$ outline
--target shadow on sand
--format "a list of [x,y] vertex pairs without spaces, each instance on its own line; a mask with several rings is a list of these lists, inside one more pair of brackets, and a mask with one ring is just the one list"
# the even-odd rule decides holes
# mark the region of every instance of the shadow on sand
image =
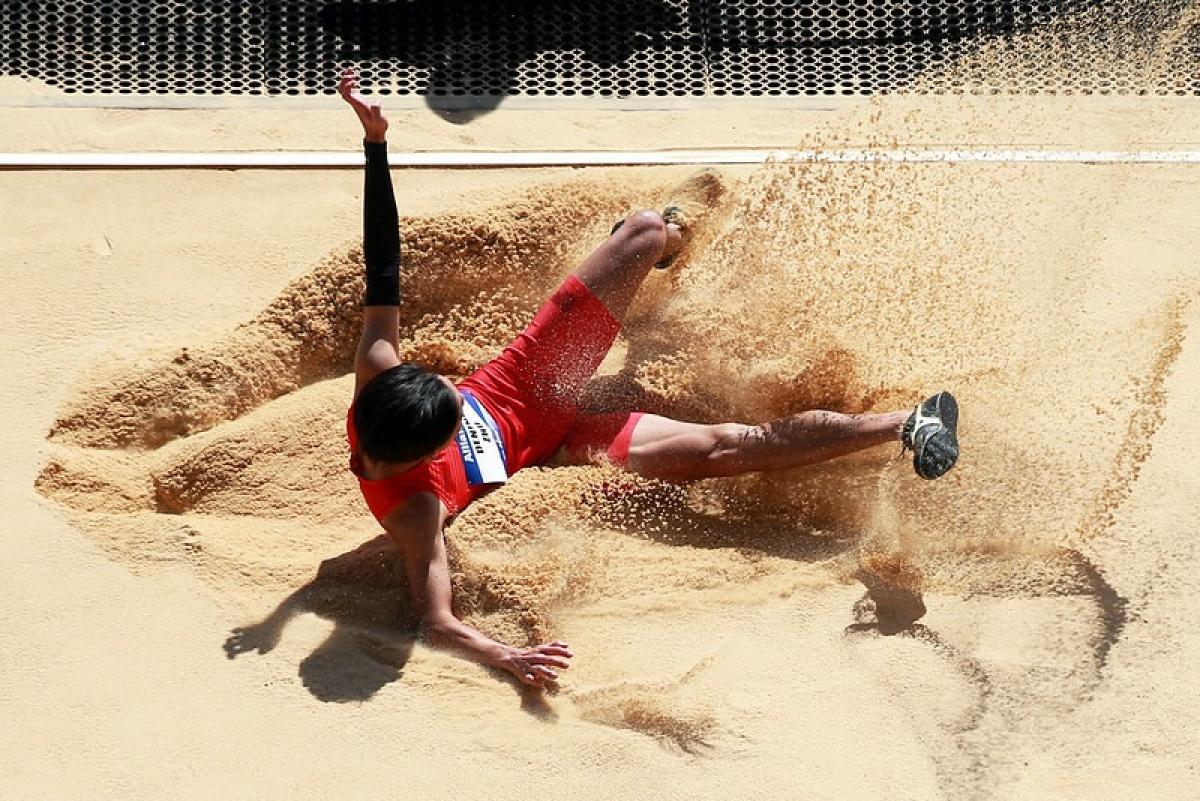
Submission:
[[269,653],[278,645],[285,627],[295,617],[309,612],[336,623],[328,638],[299,665],[299,674],[305,687],[319,700],[333,702],[363,701],[371,698],[383,687],[401,678],[417,634],[406,605],[407,588],[396,547],[382,535],[353,550],[322,562],[313,579],[284,599],[264,620],[232,630],[223,647],[230,660],[248,652]]
[[[495,110],[506,96],[523,92],[517,72],[521,65],[545,51],[576,51],[601,69],[623,63],[637,50],[665,51],[673,47],[670,31],[680,32],[684,21],[677,7],[663,0],[617,0],[601,3],[590,0],[424,0],[390,3],[367,3],[343,0],[325,5],[319,13],[320,26],[349,44],[342,57],[360,60],[392,59],[428,72],[425,100],[428,107],[446,120],[460,125]],[[559,73],[558,79],[578,77]]]

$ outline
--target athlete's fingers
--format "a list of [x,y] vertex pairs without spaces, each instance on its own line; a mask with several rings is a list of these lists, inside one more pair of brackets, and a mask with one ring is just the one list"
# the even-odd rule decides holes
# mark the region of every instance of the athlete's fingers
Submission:
[[562,669],[567,669],[570,667],[569,663],[565,658],[547,655],[535,654],[527,657],[527,661],[534,665],[548,665]]
[[573,653],[569,649],[564,646],[546,645],[536,647],[535,651],[539,653],[559,656],[572,657]]
[[558,677],[556,673],[549,668],[542,665],[534,665],[530,670],[535,676],[544,681],[555,682]]

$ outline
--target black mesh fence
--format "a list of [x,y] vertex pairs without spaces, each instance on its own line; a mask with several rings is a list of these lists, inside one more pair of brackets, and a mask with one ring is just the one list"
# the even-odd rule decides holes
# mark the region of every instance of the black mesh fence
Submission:
[[[1127,18],[1135,0],[1044,0],[1035,3],[998,0],[405,0],[397,3],[365,0],[250,0],[242,2],[207,0],[0,0],[0,74],[37,79],[70,94],[311,95],[332,92],[332,78],[343,64],[358,64],[366,89],[384,94],[496,99],[511,95],[619,98],[641,97],[862,95],[903,87],[947,62],[1038,31],[1069,30],[1074,18],[1091,25],[1110,15]],[[1152,73],[1119,63],[1093,69],[1015,69],[1006,86],[1021,92],[1200,94],[1200,33],[1187,29],[1173,39],[1171,68]],[[922,85],[935,92],[971,91],[978,87],[953,76]],[[1149,37],[1143,46],[1158,47],[1161,40]]]

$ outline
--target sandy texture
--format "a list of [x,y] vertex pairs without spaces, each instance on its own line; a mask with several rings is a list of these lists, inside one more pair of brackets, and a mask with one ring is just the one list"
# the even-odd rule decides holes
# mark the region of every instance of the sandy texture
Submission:
[[[7,795],[47,798],[71,791],[139,797],[252,790],[257,794],[381,792],[401,759],[407,786],[467,794],[567,786],[586,795],[705,797],[753,780],[766,795],[934,797],[1119,797],[1132,770],[1149,798],[1193,788],[1194,686],[1171,678],[1172,666],[1198,655],[1186,612],[1194,583],[1195,442],[1185,411],[1200,379],[1194,344],[1198,192],[1189,171],[1177,168],[1030,167],[819,168],[781,164],[740,178],[722,230],[677,274],[656,275],[592,404],[673,409],[694,419],[759,418],[813,405],[859,410],[904,404],[929,387],[954,386],[964,406],[962,465],[937,485],[921,483],[891,448],[809,471],[676,488],[631,480],[603,467],[532,470],[469,509],[450,531],[461,613],[512,642],[562,635],[581,653],[560,694],[527,698],[487,672],[409,643],[401,626],[403,587],[345,472],[342,429],[358,267],[355,245],[331,245],[353,229],[357,175],[189,175],[181,196],[178,175],[8,175],[25,203],[6,220],[6,295],[24,300],[5,321],[7,508],[18,557],[5,566],[9,720]],[[576,254],[602,235],[603,220],[680,176],[679,172],[417,175],[400,184],[408,248],[406,354],[461,373],[511,333]],[[65,229],[50,223],[58,203],[82,221]]]
[[[343,426],[361,283],[355,172],[5,173],[0,230],[0,356],[5,560],[0,561],[1,798],[617,798],[1176,799],[1198,796],[1200,638],[1192,624],[1200,574],[1200,435],[1190,419],[1200,388],[1200,186],[1194,166],[778,165],[729,173],[730,198],[682,268],[652,275],[586,403],[596,409],[640,407],[697,420],[757,420],[815,406],[857,411],[902,408],[933,389],[952,388],[962,403],[962,462],[940,482],[921,482],[894,447],[812,468],[680,487],[635,479],[606,466],[533,468],[469,508],[448,532],[458,612],[486,631],[515,643],[562,637],[579,654],[556,695],[527,694],[490,672],[411,642],[394,551],[364,508],[347,471]],[[403,355],[459,375],[489,358],[622,211],[657,204],[687,170],[396,173],[405,242]],[[1092,105],[978,98],[957,108],[899,96],[824,118],[821,142],[1017,141],[1040,130],[1041,142],[1186,144],[1154,112],[1167,101],[1147,98],[1141,117]],[[347,139],[344,112],[336,129],[316,121],[300,137]],[[6,112],[0,135],[15,143],[25,134]],[[258,138],[230,136],[228,148],[261,146]],[[63,141],[109,135],[86,125]],[[1197,120],[1195,105],[1176,104],[1177,119]]]
[[[583,108],[566,113],[529,108],[501,109],[464,126],[442,120],[425,109],[394,110],[394,144],[407,150],[465,152],[569,150],[784,149],[819,146],[890,146],[899,142],[916,147],[1061,146],[1091,149],[1135,147],[1180,148],[1200,146],[1193,115],[1194,100],[1174,97],[933,96],[923,95],[810,101],[703,101],[694,109],[605,111]],[[164,151],[168,152],[353,150],[356,143],[345,135],[344,112],[327,97],[321,106],[301,109],[282,107],[265,114],[240,110],[143,110],[88,108],[5,108],[5,124],[0,127],[0,152]]]

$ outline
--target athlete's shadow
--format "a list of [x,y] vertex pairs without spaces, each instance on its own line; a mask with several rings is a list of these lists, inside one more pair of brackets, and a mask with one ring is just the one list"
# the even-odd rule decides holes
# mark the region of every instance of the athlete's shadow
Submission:
[[277,646],[288,623],[300,614],[313,613],[336,624],[326,640],[299,664],[299,674],[305,687],[319,700],[337,702],[368,700],[383,687],[401,677],[412,650],[416,633],[407,604],[407,589],[396,548],[385,536],[380,536],[340,556],[323,561],[313,579],[283,600],[267,617],[257,623],[233,629],[223,646],[230,660],[251,651],[266,655]]
[[[260,622],[233,628],[223,645],[227,658],[234,659],[251,651],[265,656],[277,647],[289,622],[302,615],[311,613],[335,624],[327,639],[300,662],[298,672],[305,688],[317,699],[328,702],[360,702],[370,700],[383,687],[401,679],[419,635],[416,616],[412,612],[401,553],[387,535],[381,535],[348,552],[321,562],[314,578],[285,598]],[[512,685],[521,696],[521,709],[540,720],[553,721],[556,716],[542,692],[525,687],[500,670],[494,670],[495,677]],[[488,595],[487,579],[464,576],[454,544],[448,547],[456,594],[474,593]]]

